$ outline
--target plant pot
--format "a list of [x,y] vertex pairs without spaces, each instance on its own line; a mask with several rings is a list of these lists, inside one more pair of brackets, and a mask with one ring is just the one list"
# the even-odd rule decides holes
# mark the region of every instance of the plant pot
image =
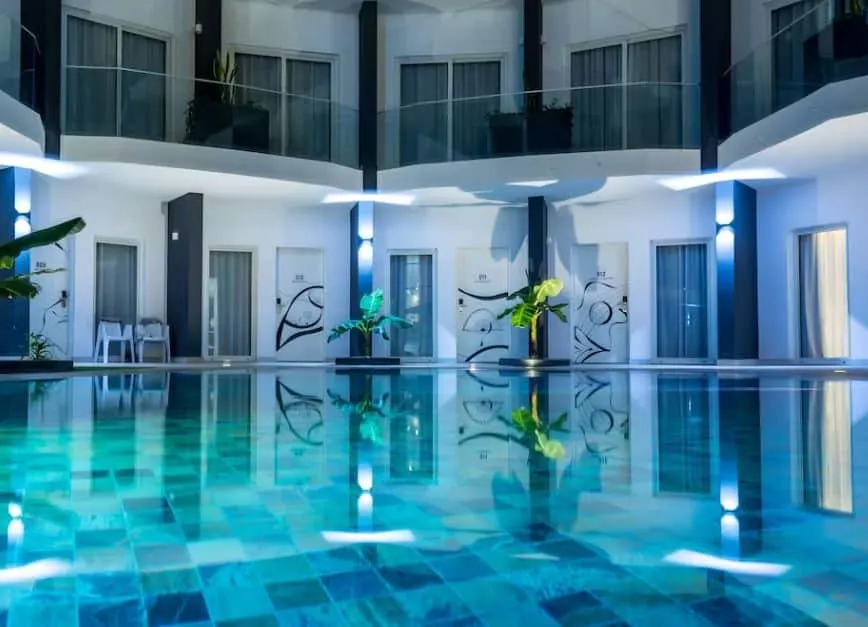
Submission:
[[537,369],[570,369],[571,363],[569,359],[548,359],[528,358],[501,358],[498,362],[499,366],[505,368],[518,368],[534,370]]
[[488,115],[491,153],[492,156],[516,156],[524,153],[524,124],[521,114],[515,113],[494,113]]
[[527,111],[527,147],[528,153],[535,154],[547,153],[568,152],[572,147],[572,127],[573,113],[571,107],[564,107],[531,111]]
[[248,105],[235,105],[219,101],[199,99],[191,102],[185,142],[209,146],[269,153],[270,143],[269,131],[270,127],[269,111],[261,108]]
[[71,372],[75,369],[73,362],[68,360],[51,360],[9,359],[0,359],[0,374],[27,374],[46,373]]
[[804,73],[806,81],[805,96],[826,84],[868,74],[868,23],[863,16],[848,14],[839,18],[815,35],[807,39],[804,44]]
[[335,365],[343,367],[376,367],[401,366],[401,358],[397,357],[340,357],[335,359]]

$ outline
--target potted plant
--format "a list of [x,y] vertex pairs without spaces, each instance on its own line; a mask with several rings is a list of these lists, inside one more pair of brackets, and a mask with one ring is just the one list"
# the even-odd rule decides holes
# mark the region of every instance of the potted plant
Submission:
[[413,326],[412,322],[397,316],[381,314],[384,298],[382,289],[377,289],[370,293],[363,295],[360,301],[361,319],[345,321],[331,329],[327,341],[331,342],[336,340],[345,334],[355,332],[359,333],[363,339],[363,357],[336,358],[336,365],[345,366],[396,365],[400,364],[400,358],[394,357],[388,357],[376,358],[372,357],[372,345],[374,336],[378,335],[388,342],[389,338],[389,331],[392,326],[405,329]]
[[188,102],[185,117],[185,142],[261,152],[270,152],[270,112],[252,101],[239,102],[240,89],[237,83],[238,71],[227,52],[225,56],[218,51],[212,64],[212,83],[205,82],[198,84],[194,98]]
[[573,109],[570,104],[561,104],[556,99],[549,104],[544,104],[540,109],[531,109],[526,112],[527,120],[527,151],[532,154],[566,152],[571,150],[572,144]]
[[498,111],[492,111],[487,114],[489,129],[491,152],[492,156],[516,156],[525,153],[524,130],[524,118],[521,112],[510,113]]
[[[804,41],[804,73],[806,81],[805,89],[810,92],[828,83],[864,75],[868,61],[868,3],[864,0],[847,0],[844,4],[845,11],[834,16],[831,21],[815,34]],[[817,12],[827,10],[817,8]]]
[[[79,217],[54,226],[39,230],[0,245],[0,270],[7,272],[14,269],[16,258],[26,251],[36,248],[53,245],[60,247],[60,242],[67,237],[81,231],[85,226],[85,222]],[[0,360],[0,372],[27,372],[68,370],[72,369],[72,362],[53,360],[53,344],[41,332],[28,335],[28,353],[24,359],[18,361]],[[64,271],[64,268],[47,268],[21,274],[11,274],[0,279],[0,297],[33,299],[40,292],[40,286],[33,279],[37,276]]]
[[567,323],[567,318],[564,310],[568,303],[551,304],[548,299],[558,296],[563,290],[563,281],[558,278],[549,278],[533,284],[528,274],[528,285],[508,296],[508,301],[518,301],[498,315],[497,319],[509,317],[511,326],[529,330],[529,349],[527,358],[503,358],[498,361],[501,366],[516,366],[526,368],[569,366],[569,359],[542,359],[539,342],[539,328],[541,319],[550,312],[561,321]]

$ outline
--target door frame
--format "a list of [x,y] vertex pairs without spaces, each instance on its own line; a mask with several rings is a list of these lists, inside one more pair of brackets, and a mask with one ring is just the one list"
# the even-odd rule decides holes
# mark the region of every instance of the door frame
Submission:
[[[258,310],[257,303],[259,288],[255,280],[258,275],[258,249],[254,247],[213,245],[205,247],[204,252],[205,257],[203,267],[204,273],[202,291],[202,340],[203,358],[207,360],[220,361],[255,361],[257,354],[258,328]],[[232,252],[249,253],[251,258],[250,297],[251,297],[250,328],[251,342],[250,355],[244,356],[221,355],[217,354],[208,355],[208,283],[210,279],[210,256],[211,252]]]
[[631,342],[630,330],[631,326],[630,303],[630,261],[629,257],[630,247],[628,241],[610,241],[608,242],[594,242],[572,243],[570,251],[570,263],[569,272],[570,284],[569,289],[570,297],[569,301],[570,305],[569,328],[570,356],[571,363],[575,363],[574,358],[574,348],[575,310],[573,306],[575,294],[574,290],[577,277],[573,266],[577,249],[583,246],[595,246],[599,247],[616,245],[623,248],[625,264],[625,281],[624,290],[627,297],[627,312],[626,361],[600,362],[596,363],[630,364]]
[[[296,250],[311,251],[319,253],[320,257],[320,273],[323,296],[323,312],[322,316],[323,336],[322,351],[319,359],[307,360],[311,362],[321,362],[325,360],[326,346],[325,342],[326,324],[326,314],[327,288],[325,280],[326,257],[324,248],[318,247],[291,246],[277,246],[275,250],[275,263],[274,302],[277,312],[275,329],[280,322],[281,310],[277,304],[280,276],[280,254],[281,250]],[[275,345],[275,360],[280,361],[292,361],[281,359]]]
[[[438,284],[438,266],[437,249],[410,248],[410,249],[387,249],[386,278],[384,290],[384,300],[387,312],[391,313],[391,257],[396,256],[410,256],[414,255],[423,256],[427,255],[432,257],[432,344],[433,354],[429,357],[407,358],[401,357],[402,361],[421,363],[436,362],[438,358],[438,315],[439,311]],[[387,353],[391,354],[389,349]]]
[[[506,269],[506,277],[505,292],[508,296],[514,291],[511,280],[512,274],[511,250],[509,246],[492,246],[484,247],[462,246],[455,249],[453,277],[455,281],[453,291],[455,300],[452,305],[453,319],[452,329],[455,337],[455,358],[457,363],[468,364],[477,362],[459,360],[459,343],[460,331],[458,325],[459,320],[457,306],[457,300],[459,296],[461,268],[459,263],[462,251],[486,251],[501,250],[506,251],[507,257],[504,261]],[[516,330],[509,322],[505,320],[505,336],[504,340],[507,348],[506,355],[510,357],[514,345],[513,336]],[[495,363],[488,361],[483,361],[478,363]],[[504,309],[508,301],[504,299]]]
[[[136,297],[136,305],[135,320],[131,323],[135,326],[141,318],[143,310],[143,288],[145,279],[144,246],[141,240],[96,236],[94,240],[93,247],[93,286],[91,298],[92,313],[89,328],[91,329],[92,337],[91,345],[89,350],[92,352],[96,339],[97,287],[97,258],[99,245],[104,244],[132,247],[136,249],[136,279],[137,283],[135,291]],[[70,345],[70,355],[74,348]]]

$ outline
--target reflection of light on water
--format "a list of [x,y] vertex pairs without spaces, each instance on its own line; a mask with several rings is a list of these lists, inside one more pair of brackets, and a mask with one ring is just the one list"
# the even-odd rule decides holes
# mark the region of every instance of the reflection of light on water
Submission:
[[519,554],[512,556],[518,559],[534,560],[553,561],[559,561],[558,557],[549,554],[543,553],[534,553],[530,554]]
[[415,535],[409,530],[392,530],[394,531],[363,532],[325,531],[321,533],[325,540],[332,543],[382,543],[386,544],[393,543],[411,543],[416,541]]
[[687,550],[679,550],[663,558],[665,562],[691,567],[702,568],[740,574],[762,576],[774,576],[783,574],[790,570],[790,565],[759,562],[749,562],[722,558]]
[[22,508],[20,504],[15,502],[10,502],[8,506],[8,513],[11,518],[21,518],[22,514]]
[[26,565],[0,569],[0,584],[27,583],[42,579],[57,577],[68,573],[72,571],[72,566],[69,562],[48,559],[35,562]]

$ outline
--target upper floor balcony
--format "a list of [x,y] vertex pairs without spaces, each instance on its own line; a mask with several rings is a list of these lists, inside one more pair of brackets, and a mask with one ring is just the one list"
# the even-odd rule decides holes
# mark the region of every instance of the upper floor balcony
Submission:
[[802,0],[771,10],[770,16],[771,36],[747,55],[732,65],[723,78],[723,90],[729,94],[729,117],[724,126],[724,136],[735,136],[722,146],[722,161],[731,162],[794,136],[830,119],[868,111],[868,96],[863,86],[854,84],[850,90],[846,81],[868,75],[868,9],[861,0]]
[[[430,99],[438,88],[435,76],[411,86],[419,89],[402,89],[403,106],[380,113],[379,168],[383,170],[413,165],[532,155],[621,151],[651,149],[695,149],[699,146],[698,89],[694,84],[658,82],[595,84],[570,89],[508,94],[493,93],[447,99]],[[484,86],[467,85],[477,94],[485,91]]]
[[3,133],[0,152],[26,153],[31,156],[41,155],[44,132],[40,117],[35,111],[37,92],[37,72],[41,52],[35,36],[9,15],[0,13],[0,126],[10,129],[11,133]]
[[[97,66],[84,63],[65,66],[62,115],[62,131],[65,136],[111,137],[223,148],[325,162],[353,168],[358,167],[358,116],[356,110],[326,98],[296,94],[280,89],[280,80],[274,89],[255,87],[232,80],[222,82],[178,77],[146,69],[151,59],[147,50],[140,50],[141,54],[125,56],[130,67]],[[155,65],[162,65],[162,59],[156,59]]]

